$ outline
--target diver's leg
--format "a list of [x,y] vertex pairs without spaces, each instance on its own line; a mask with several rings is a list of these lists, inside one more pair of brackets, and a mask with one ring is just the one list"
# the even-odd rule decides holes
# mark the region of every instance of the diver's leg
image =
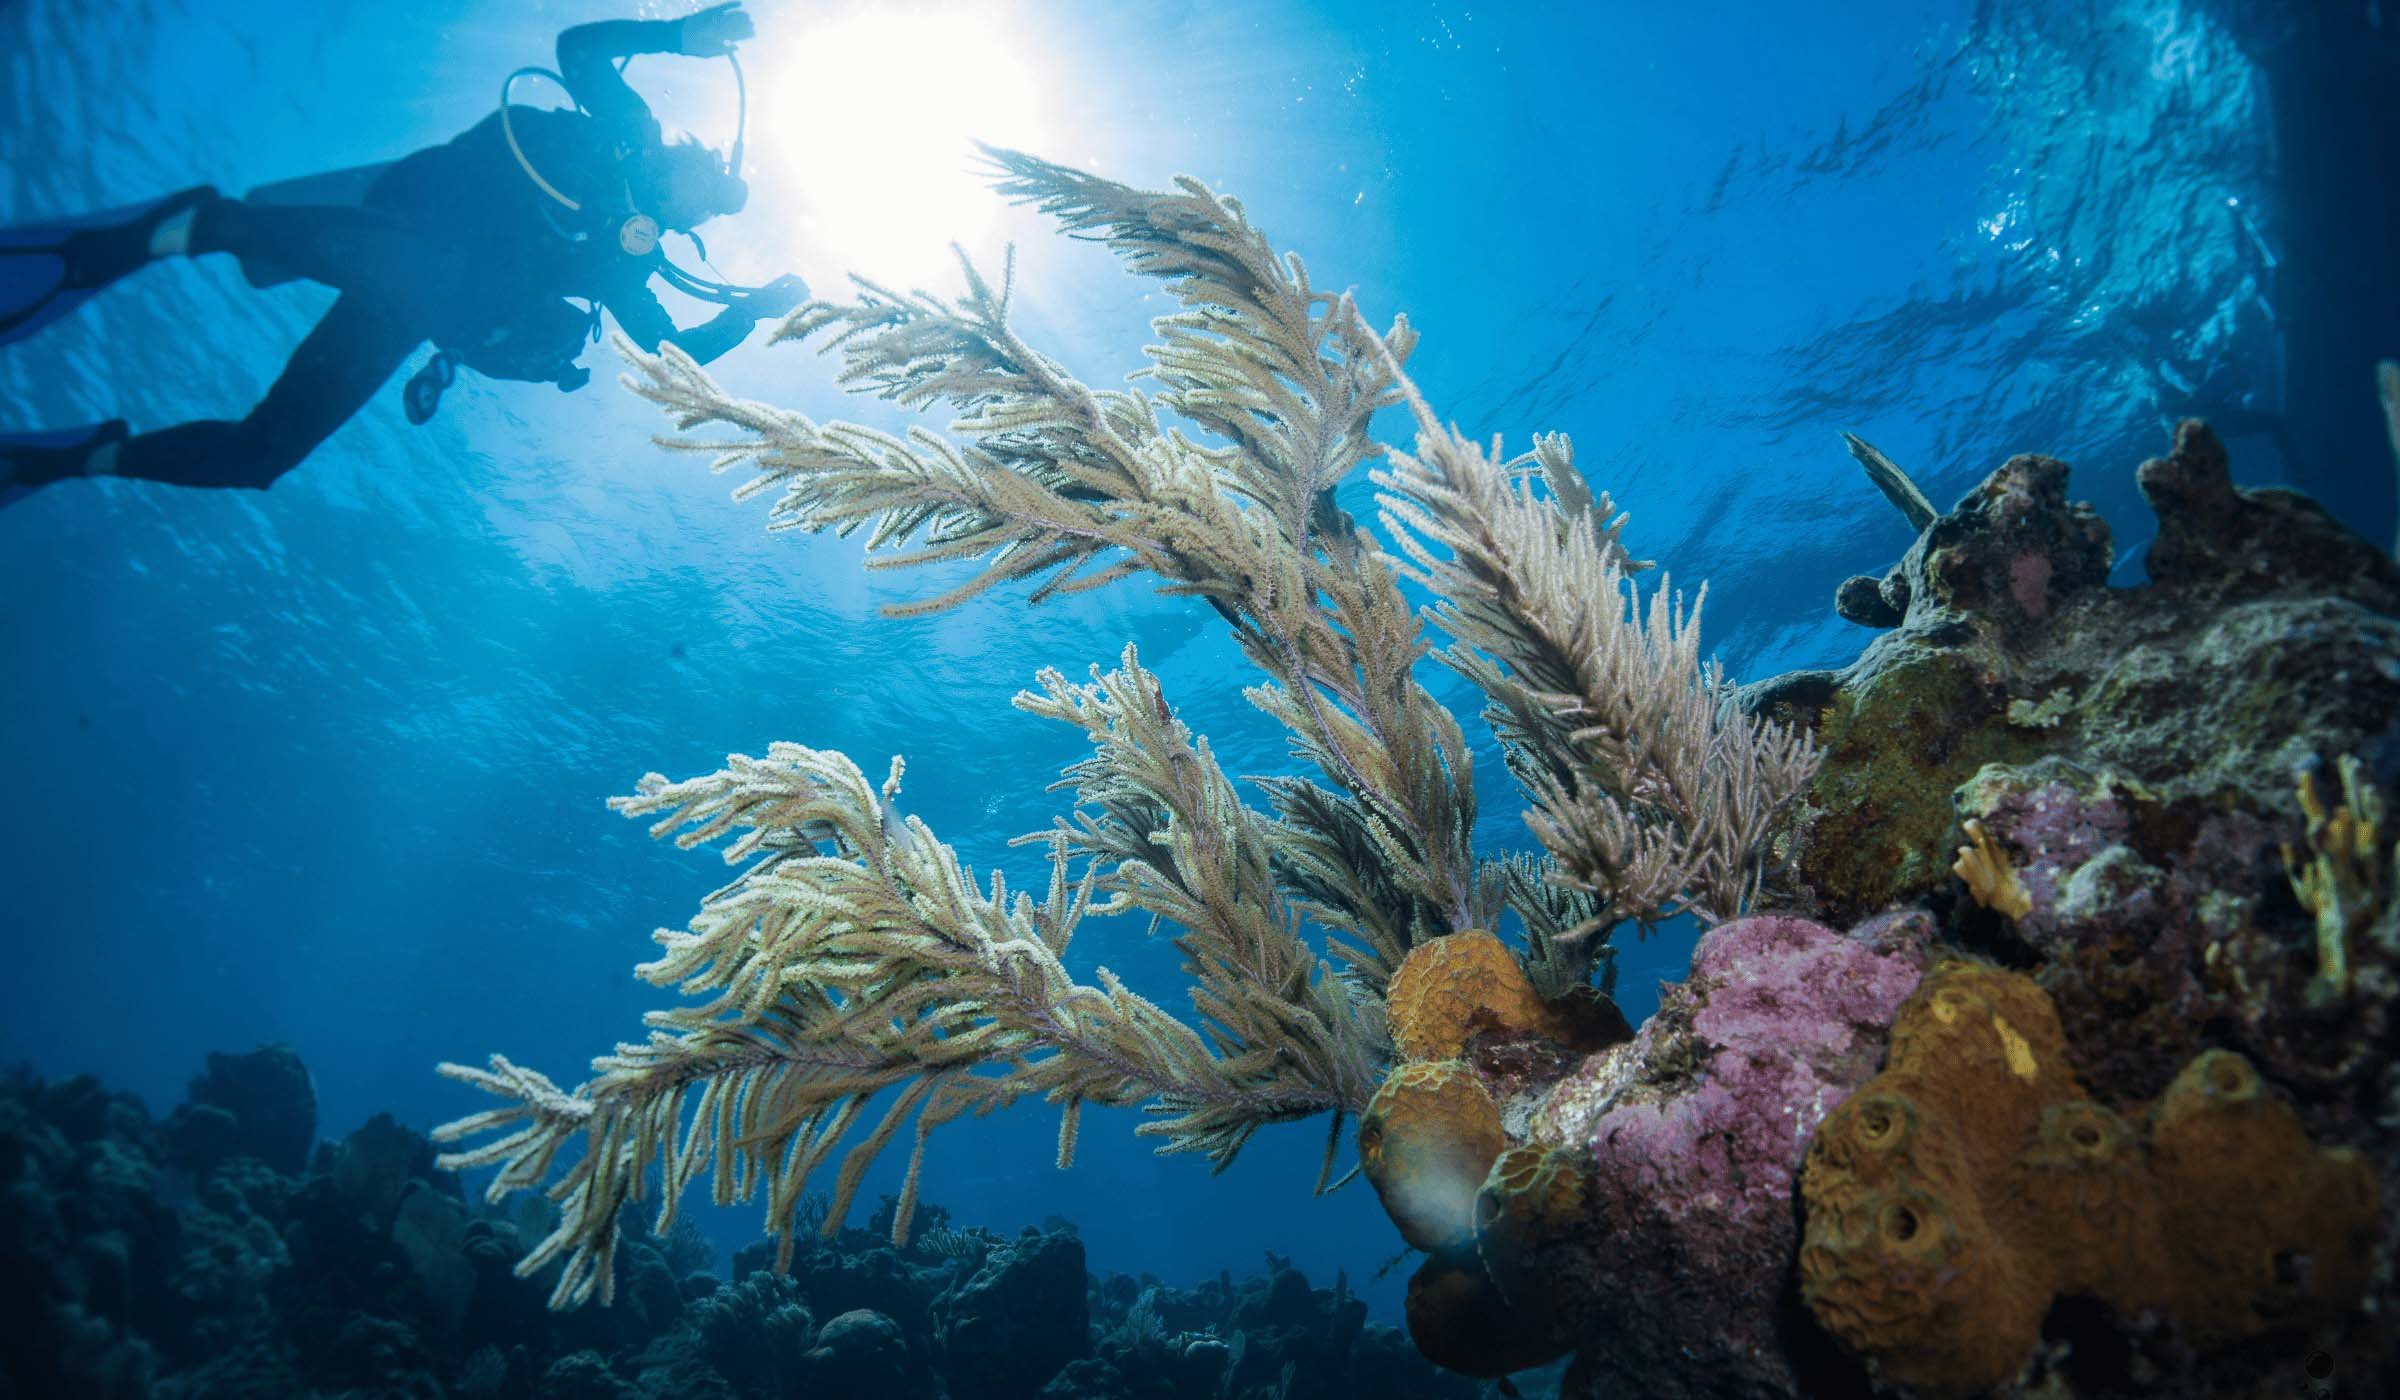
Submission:
[[363,298],[345,294],[305,338],[263,400],[241,421],[200,421],[133,436],[111,452],[105,447],[89,455],[79,474],[111,474],[189,486],[265,488],[294,467],[362,407],[423,339],[415,329],[396,323]]
[[91,427],[0,436],[0,510],[43,486],[68,477],[84,475],[88,466],[96,461],[110,462],[129,434],[128,424],[121,420],[111,420]]
[[187,251],[194,256],[224,252],[238,259],[248,280],[262,287],[299,277],[390,305],[415,305],[429,293],[428,277],[447,275],[457,256],[450,247],[380,210],[337,206],[274,205],[219,198],[198,206],[190,225]]

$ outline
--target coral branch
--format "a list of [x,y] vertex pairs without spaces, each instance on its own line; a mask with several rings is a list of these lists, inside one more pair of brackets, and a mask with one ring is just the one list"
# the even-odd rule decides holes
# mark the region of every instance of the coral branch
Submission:
[[[1771,820],[1815,771],[1817,751],[1797,730],[1736,714],[1721,668],[1699,660],[1697,596],[1688,609],[1664,582],[1644,602],[1626,576],[1649,566],[1626,555],[1610,497],[1539,497],[1487,452],[1439,422],[1411,389],[1418,450],[1374,475],[1384,519],[1407,555],[1406,573],[1439,596],[1430,616],[1455,643],[1442,658],[1487,693],[1497,712],[1495,723],[1516,750],[1510,765],[1536,803],[1527,820],[1558,863],[1560,877],[1598,900],[1597,922],[1632,919],[1646,927],[1688,905],[1719,921],[1739,914],[1761,886]],[[1565,438],[1538,439],[1535,456],[1548,479],[1579,482]]]
[[[1194,1031],[1104,972],[1097,987],[1074,982],[1059,960],[1092,901],[1099,868],[1069,880],[1076,844],[1063,834],[1052,843],[1053,883],[1040,904],[994,878],[987,893],[919,820],[893,816],[887,799],[843,756],[780,743],[762,760],[736,756],[716,775],[674,784],[654,775],[615,806],[628,815],[657,815],[652,834],[689,846],[720,839],[742,875],[708,899],[687,930],[658,933],[665,955],[637,970],[646,981],[710,1000],[653,1013],[651,1038],[594,1061],[595,1079],[570,1094],[496,1056],[489,1071],[446,1065],[442,1072],[513,1102],[438,1128],[440,1141],[506,1134],[442,1158],[452,1168],[498,1165],[492,1195],[542,1184],[572,1138],[584,1139],[584,1154],[546,1190],[563,1208],[558,1228],[522,1264],[527,1274],[565,1257],[554,1304],[610,1297],[619,1206],[646,1198],[656,1168],[664,1230],[684,1189],[707,1173],[721,1205],[767,1193],[768,1225],[788,1259],[803,1185],[845,1140],[871,1097],[898,1090],[878,1124],[843,1157],[824,1229],[839,1228],[868,1163],[914,1115],[918,1145],[940,1123],[1033,1096],[1064,1105],[1153,1103],[1168,1151],[1203,1151],[1223,1166],[1260,1124],[1362,1106],[1371,1089],[1380,1021],[1356,1018],[1338,982],[1273,960],[1292,951],[1262,934],[1190,934],[1207,1034]],[[1185,851],[1206,845],[1171,809],[1162,836]]]
[[1854,434],[1843,433],[1845,445],[1876,486],[1905,517],[1913,530],[1921,532],[1941,514],[1908,474],[1880,450]]
[[[897,1230],[907,1228],[927,1136],[946,1121],[1038,1097],[1061,1111],[1057,1160],[1071,1159],[1084,1105],[1145,1107],[1162,1152],[1201,1152],[1222,1169],[1262,1124],[1332,1115],[1321,1180],[1391,1057],[1382,993],[1411,948],[1516,911],[1527,932],[1526,985],[1560,998],[1585,989],[1616,920],[1650,922],[1688,906],[1726,918],[1759,890],[1768,820],[1815,764],[1814,750],[1782,727],[1737,715],[1719,669],[1699,658],[1696,596],[1634,594],[1615,503],[1581,477],[1565,436],[1538,437],[1529,463],[1501,463],[1438,427],[1401,368],[1415,338],[1404,318],[1381,334],[1250,225],[1239,204],[1191,180],[1145,192],[1009,151],[988,151],[1000,185],[1160,280],[1182,308],[1157,322],[1144,391],[1090,389],[1020,337],[1010,322],[1013,262],[995,287],[961,257],[966,292],[953,303],[860,282],[856,303],[805,305],[775,335],[838,353],[841,383],[915,410],[949,409],[949,431],[879,432],[732,398],[676,348],[627,353],[631,385],[685,434],[664,443],[749,473],[736,498],[770,495],[769,527],[864,534],[874,567],[976,560],[965,583],[893,611],[932,612],[1019,582],[1035,601],[1140,573],[1214,608],[1265,680],[1245,691],[1318,776],[1258,779],[1269,808],[1253,810],[1132,649],[1084,685],[1045,669],[1017,706],[1079,728],[1093,748],[1063,776],[1076,807],[1041,834],[1052,869],[1043,900],[977,881],[922,823],[897,812],[900,766],[879,790],[845,756],[784,743],[679,784],[652,775],[616,807],[685,847],[718,842],[739,872],[638,974],[685,997],[572,1093],[509,1063],[444,1071],[509,1102],[442,1128],[453,1165],[497,1165],[494,1192],[544,1185],[563,1215],[528,1267],[566,1260],[554,1302],[609,1295],[619,1206],[661,1192],[664,1216],[704,1173],[720,1203],[766,1194],[767,1224],[789,1256],[806,1180],[842,1150],[823,1228],[837,1228],[870,1161],[914,1122]],[[1478,855],[1473,746],[1415,672],[1430,650],[1403,578],[1434,586],[1448,664],[1481,686],[1549,857]],[[1060,961],[1086,914],[1139,911],[1173,932],[1197,1014],[1179,1020],[1107,973],[1078,983]],[[1366,431],[1376,409],[1405,400],[1420,420],[1419,455],[1375,477],[1405,557],[1395,557],[1335,504],[1334,488],[1383,450]]]

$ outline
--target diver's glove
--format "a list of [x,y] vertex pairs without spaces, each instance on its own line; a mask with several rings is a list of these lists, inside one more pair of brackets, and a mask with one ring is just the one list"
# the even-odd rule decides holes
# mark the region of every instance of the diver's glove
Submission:
[[776,319],[785,316],[809,298],[809,287],[797,274],[785,274],[755,290],[741,301],[740,306],[758,320]]
[[742,42],[755,36],[754,24],[738,0],[729,0],[695,12],[678,22],[678,51],[687,56],[710,58],[728,55]]

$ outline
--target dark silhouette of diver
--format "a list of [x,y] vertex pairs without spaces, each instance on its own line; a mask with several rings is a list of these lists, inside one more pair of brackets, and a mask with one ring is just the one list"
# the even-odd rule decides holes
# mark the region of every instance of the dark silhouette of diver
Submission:
[[[557,39],[558,74],[579,110],[510,108],[504,85],[500,109],[454,140],[388,164],[291,183],[297,198],[347,182],[359,190],[353,202],[277,202],[268,190],[235,200],[206,187],[180,193],[117,223],[74,229],[39,247],[0,241],[0,258],[42,252],[64,267],[44,295],[11,318],[0,304],[0,340],[28,333],[84,297],[162,256],[232,253],[256,286],[307,278],[340,292],[262,400],[240,421],[202,420],[133,435],[121,420],[71,432],[0,439],[0,502],[65,477],[115,475],[197,487],[268,487],[344,423],[426,341],[438,352],[407,388],[409,418],[429,418],[457,363],[493,376],[579,388],[590,376],[575,364],[605,308],[632,342],[649,351],[668,340],[704,363],[740,344],[760,319],[785,314],[807,294],[796,276],[751,289],[696,278],[665,259],[658,238],[742,209],[748,193],[733,162],[690,138],[671,142],[620,70],[636,54],[730,56],[754,28],[738,3],[722,3],[675,21],[607,21],[570,28]],[[648,286],[653,277],[725,305],[715,318],[680,329]]]

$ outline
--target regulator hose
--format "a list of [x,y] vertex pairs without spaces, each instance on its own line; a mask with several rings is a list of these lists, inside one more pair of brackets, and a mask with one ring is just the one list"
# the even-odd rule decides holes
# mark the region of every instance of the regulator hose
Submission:
[[[497,109],[506,145],[522,170],[541,192],[569,212],[581,213],[584,206],[545,178],[527,155],[513,128],[510,99],[516,82],[528,78],[547,78],[574,96],[561,73],[535,64],[515,69],[503,80]],[[688,295],[728,305],[760,289],[702,278],[683,269],[659,253],[659,271],[667,281]],[[745,156],[747,113],[746,77],[736,55],[730,50],[723,54],[733,71],[737,89],[737,128],[727,165],[728,173],[738,180]],[[649,232],[655,237],[656,225],[652,222]],[[578,101],[576,111],[584,110]]]

